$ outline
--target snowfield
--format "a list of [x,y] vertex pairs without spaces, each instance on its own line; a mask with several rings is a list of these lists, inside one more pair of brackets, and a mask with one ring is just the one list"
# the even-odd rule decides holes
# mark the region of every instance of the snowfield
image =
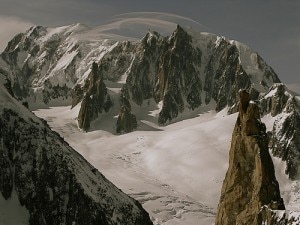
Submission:
[[209,112],[198,117],[175,123],[155,131],[144,131],[140,130],[127,134],[117,136],[106,131],[101,130],[85,133],[78,130],[76,119],[78,108],[72,110],[68,107],[55,107],[48,109],[41,109],[35,112],[38,116],[47,120],[52,128],[61,134],[67,142],[118,187],[128,194],[141,202],[156,224],[166,224],[170,225],[183,224],[213,224],[223,179],[228,165],[228,150],[230,146],[231,131],[236,119],[236,114],[224,117],[213,112]]
[[[78,114],[78,106],[72,109],[68,106],[37,110],[36,115],[47,120],[52,129],[61,134],[68,143],[119,188],[142,203],[144,208],[148,211],[155,224],[166,225],[193,225],[200,224],[207,225],[214,224],[215,215],[220,195],[222,183],[228,166],[228,156],[232,131],[238,114],[224,116],[224,112],[217,113],[209,111],[197,117],[180,121],[164,127],[157,127],[151,122],[144,121],[148,126],[152,125],[154,129],[143,130],[141,125],[136,132],[122,135],[115,135],[110,132],[102,130],[97,130],[86,133],[78,130],[76,118]],[[281,160],[275,159],[276,170],[282,193],[287,207],[290,200],[296,201],[290,205],[292,210],[299,206],[299,200],[295,200],[291,194],[291,188],[296,186],[289,181],[284,174],[284,165]],[[262,120],[268,124],[272,118],[267,117]]]

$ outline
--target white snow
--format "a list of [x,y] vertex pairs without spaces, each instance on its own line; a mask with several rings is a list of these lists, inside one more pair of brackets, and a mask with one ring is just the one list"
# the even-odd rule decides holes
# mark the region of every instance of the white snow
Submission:
[[123,84],[125,84],[129,73],[130,73],[133,63],[135,59],[135,56],[133,56],[131,61],[130,65],[126,71],[120,78],[118,82],[118,83]]
[[1,193],[0,196],[0,224],[3,225],[28,225],[29,223],[29,213],[25,207],[20,205],[17,194],[15,190],[13,190],[12,193],[11,197],[7,200],[6,201],[3,197]]
[[[265,88],[261,85],[260,85],[262,80],[270,87],[273,83],[273,81],[265,78],[263,80],[263,73],[270,68],[264,63],[266,62],[259,62],[259,57],[257,53],[252,51],[249,46],[234,40],[232,40],[229,42],[237,47],[240,54],[239,58],[242,66],[245,71],[250,77],[252,84],[253,87],[260,92],[266,92]],[[261,63],[261,65],[258,64]]]
[[275,88],[273,89],[267,93],[264,97],[266,99],[275,95],[277,91],[277,88]]
[[220,44],[224,39],[225,41],[225,37],[221,36],[218,36],[216,41],[215,42],[215,48],[218,48]]
[[[151,130],[146,131],[142,129],[129,134],[115,136],[110,132],[101,130],[84,133],[77,129],[76,119],[79,107],[70,110],[70,107],[57,107],[48,109],[42,109],[35,112],[38,116],[47,119],[51,126],[64,137],[64,139],[110,180],[125,192],[140,201],[157,224],[184,224],[188,225],[199,224],[208,225],[214,223],[214,216],[219,199],[222,182],[228,166],[228,154],[232,129],[236,119],[236,114],[229,116],[221,116],[211,111],[193,119],[189,119],[164,127],[155,127]],[[147,125],[151,127],[152,123],[148,121]]]

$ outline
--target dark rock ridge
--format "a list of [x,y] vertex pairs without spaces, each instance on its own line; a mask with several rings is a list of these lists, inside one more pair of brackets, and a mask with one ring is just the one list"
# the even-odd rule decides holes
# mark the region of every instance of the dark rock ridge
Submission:
[[76,95],[75,99],[81,99],[81,94],[84,94],[81,105],[78,117],[78,127],[86,131],[90,128],[90,125],[93,120],[97,118],[99,113],[107,112],[112,106],[112,102],[105,85],[103,80],[103,76],[99,72],[97,63],[92,63],[92,70],[84,86],[82,91],[78,86],[75,93],[73,96]]
[[192,37],[178,25],[171,37],[162,37],[156,33],[148,33],[142,40],[137,49],[143,49],[144,51],[138,50],[126,83],[132,100],[140,106],[146,99],[154,98],[157,103],[163,101],[163,106],[158,118],[158,123],[162,125],[170,121],[184,111],[185,107],[189,109],[194,109],[200,106],[202,101],[201,96],[202,85],[200,77],[201,51],[198,47],[194,47],[192,43]]
[[0,192],[5,199],[9,201],[14,190],[17,194],[20,204],[26,208],[29,213],[29,225],[66,224],[79,224],[115,225],[126,224],[139,225],[143,224],[148,225],[152,224],[148,214],[137,201],[129,197],[111,183],[98,171],[94,168],[80,155],[74,150],[56,133],[51,130],[46,123],[37,118],[24,107],[10,96],[0,82],[0,165],[1,169],[0,176]]
[[[257,54],[255,56],[260,59],[256,62],[262,70],[260,76],[260,83],[255,86],[252,79],[256,75],[248,73],[243,69],[243,64],[241,61],[242,54],[237,45],[222,38],[216,44],[211,41],[206,43],[206,48],[200,48],[194,43],[196,38],[178,26],[170,38],[161,38],[160,36],[147,34],[141,42],[141,48],[145,50],[138,61],[141,69],[137,66],[132,69],[128,76],[127,83],[131,93],[132,99],[138,104],[142,104],[142,97],[146,95],[145,100],[151,96],[152,91],[156,102],[163,101],[163,106],[158,119],[159,124],[163,124],[175,118],[186,109],[194,110],[204,104],[208,104],[212,102],[216,102],[215,110],[219,111],[228,106],[233,108],[237,105],[238,99],[236,95],[237,91],[242,88],[246,89],[250,92],[252,99],[258,99],[261,90],[266,91],[271,83],[279,81],[278,77],[270,67],[265,64]],[[150,56],[157,55],[156,60],[149,60]],[[152,71],[146,70],[143,68],[152,68]],[[149,49],[156,54],[149,54]],[[153,83],[156,83],[153,89]]]
[[289,176],[290,179],[299,179],[300,151],[300,102],[295,96],[291,95],[289,90],[287,89],[285,85],[281,83],[277,83],[272,86],[269,91],[260,101],[260,104],[264,114],[270,114],[274,117],[276,117],[272,130],[270,134],[271,138],[269,146],[272,151],[273,155],[277,156],[283,159],[286,163],[286,172]]
[[130,98],[138,105],[142,105],[144,100],[154,98],[156,102],[163,101],[163,106],[158,118],[158,123],[162,125],[171,121],[185,110],[193,110],[204,104],[208,104],[212,102],[216,102],[216,110],[219,111],[225,108],[226,106],[233,107],[237,105],[238,99],[236,95],[239,89],[246,89],[250,92],[252,99],[258,99],[259,95],[261,91],[267,91],[271,84],[280,81],[274,71],[262,61],[259,55],[255,54],[257,67],[259,68],[259,80],[254,86],[254,80],[257,74],[246,73],[240,58],[246,58],[250,61],[250,52],[248,57],[243,56],[243,51],[247,52],[249,49],[243,50],[238,48],[245,48],[239,45],[221,38],[216,40],[208,35],[200,35],[205,47],[197,44],[197,35],[191,34],[179,26],[170,37],[162,37],[156,33],[148,33],[141,41],[136,49],[135,57],[132,64],[126,83],[130,94]]
[[273,210],[284,210],[285,208],[283,201],[280,195],[279,186],[275,176],[274,166],[268,150],[268,139],[265,126],[260,120],[260,114],[258,106],[253,102],[250,101],[250,95],[245,91],[241,91],[240,95],[239,114],[234,128],[229,156],[229,166],[222,188],[221,195],[216,220],[216,225],[244,225],[248,224],[255,225],[262,224],[262,217],[259,213],[264,205],[268,206]]

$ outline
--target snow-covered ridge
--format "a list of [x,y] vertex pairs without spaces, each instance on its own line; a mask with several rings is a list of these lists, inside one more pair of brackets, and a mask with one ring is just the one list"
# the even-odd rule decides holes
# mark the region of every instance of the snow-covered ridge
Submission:
[[[122,41],[111,38],[104,38],[100,34],[110,32],[114,29],[121,29],[123,25],[110,25],[94,28],[89,28],[80,24],[55,28],[33,27],[26,33],[18,36],[10,42],[7,48],[1,55],[2,62],[11,68],[8,73],[18,98],[28,102],[32,110],[40,107],[36,105],[47,105],[56,106],[60,101],[60,105],[79,104],[85,95],[85,86],[87,78],[91,75],[91,67],[94,62],[98,63],[100,76],[105,80],[123,85],[124,92],[128,93],[128,99],[139,106],[152,99],[157,103],[163,101],[157,123],[164,124],[173,121],[187,110],[194,110],[199,107],[205,108],[214,107],[218,112],[228,106],[233,113],[238,101],[236,94],[240,88],[249,90],[257,100],[259,94],[266,92],[273,82],[280,81],[277,76],[257,54],[252,52],[248,47],[238,42],[229,40],[212,34],[196,31],[191,28],[184,28],[178,25],[170,36],[161,35],[154,31],[150,31],[138,42],[130,40]],[[119,96],[115,95],[113,102],[118,103]],[[106,88],[114,88],[115,84]],[[141,22],[147,25],[151,20],[147,22]],[[113,107],[119,107],[116,103]]]
[[[32,48],[38,46],[40,49],[38,53],[34,52],[34,56],[29,51],[26,55],[26,50],[22,53],[23,57],[19,56],[18,67],[21,68],[28,62],[28,64],[37,67],[42,67],[38,64],[44,64],[47,57],[53,57],[49,54],[49,50],[57,51],[57,55],[55,57],[58,62],[50,62],[50,68],[42,72],[49,74],[48,76],[52,77],[51,73],[56,73],[54,72],[64,70],[70,65],[77,54],[79,54],[84,58],[78,61],[82,62],[83,61],[85,65],[81,65],[80,67],[91,65],[91,60],[98,62],[100,61],[103,55],[103,46],[107,47],[106,52],[110,51],[109,47],[115,44],[118,39],[113,37],[105,36],[106,32],[111,30],[123,28],[121,21],[118,26],[114,25],[102,25],[101,27],[91,28],[81,24],[74,24],[67,26],[52,28],[45,28],[38,26],[33,27],[25,33],[23,38],[15,45],[13,50],[17,49],[22,44],[30,44]],[[241,61],[246,70],[251,69],[255,76],[260,72],[258,69],[257,54],[253,52],[245,45],[239,42],[227,40],[223,37],[219,37],[212,34],[196,31],[191,28],[186,28],[193,37],[197,46],[204,50],[210,42],[215,42],[215,47],[218,47],[220,40],[225,40],[229,43],[237,46],[241,55]],[[150,21],[148,22],[142,21],[143,27],[151,24],[154,26],[152,30],[158,29],[160,25],[156,25]],[[81,77],[87,70],[83,71],[79,68],[76,70],[77,78]],[[173,22],[168,31],[169,35],[177,27]],[[46,78],[40,78],[40,82],[35,81],[34,83],[41,85]],[[126,37],[122,40],[137,40],[137,37],[132,38]],[[129,26],[135,25],[135,21],[130,22]],[[87,58],[90,58],[89,62],[87,62]],[[28,43],[28,41],[32,41],[33,43]],[[38,59],[32,60],[33,57]],[[92,57],[96,55],[99,57]]]

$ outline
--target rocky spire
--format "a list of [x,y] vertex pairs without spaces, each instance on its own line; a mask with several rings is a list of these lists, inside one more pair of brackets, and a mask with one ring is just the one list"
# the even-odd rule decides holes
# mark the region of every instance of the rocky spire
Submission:
[[131,113],[131,105],[129,101],[123,93],[120,100],[121,105],[116,125],[116,131],[118,134],[123,133],[127,133],[131,132],[137,128],[137,123],[136,116]]
[[[98,70],[98,64],[93,62],[92,66],[92,70],[87,81],[86,82],[84,87],[85,93],[82,101],[81,106],[78,117],[78,127],[86,131],[89,130],[91,122],[98,117],[98,113],[107,112],[112,106],[112,102],[108,93],[102,77]],[[82,94],[84,91],[81,91]]]
[[216,220],[216,225],[236,225],[248,224],[257,225],[262,223],[263,219],[259,213],[262,207],[266,205],[271,209],[284,209],[285,207],[282,199],[280,195],[279,186],[275,176],[274,166],[268,150],[268,139],[265,126],[260,120],[260,115],[258,106],[250,100],[250,95],[245,91],[240,91],[240,98],[239,113],[232,136],[231,146],[229,156],[229,166],[222,188],[221,195]]

